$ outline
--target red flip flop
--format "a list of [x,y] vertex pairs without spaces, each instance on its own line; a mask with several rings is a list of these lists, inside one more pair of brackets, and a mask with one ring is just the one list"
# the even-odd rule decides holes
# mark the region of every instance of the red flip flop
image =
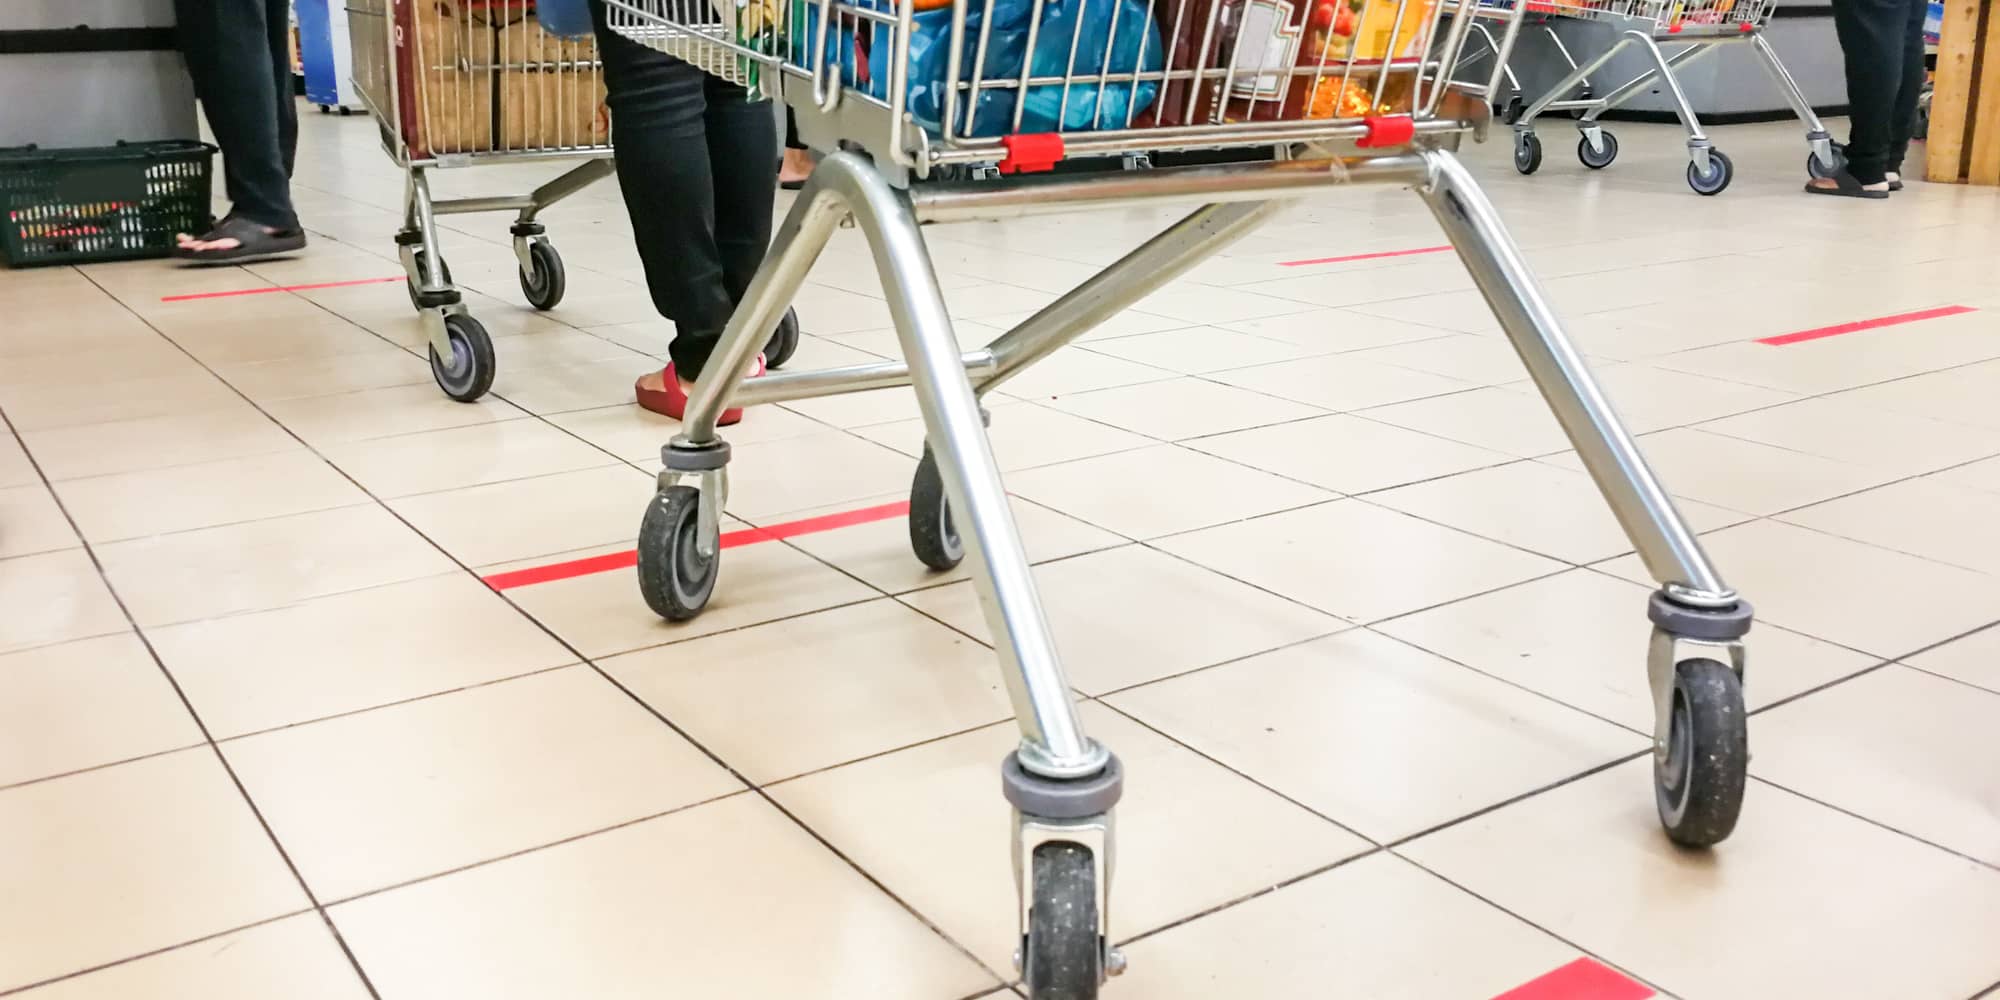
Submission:
[[[635,399],[641,408],[683,421],[691,397],[680,385],[674,366],[670,363],[656,375],[642,376],[635,384]],[[740,422],[743,416],[742,407],[726,409],[718,421],[718,426],[729,426]],[[760,353],[749,377],[758,377],[765,373],[765,361]],[[661,378],[661,385],[657,389],[646,383],[655,377]]]

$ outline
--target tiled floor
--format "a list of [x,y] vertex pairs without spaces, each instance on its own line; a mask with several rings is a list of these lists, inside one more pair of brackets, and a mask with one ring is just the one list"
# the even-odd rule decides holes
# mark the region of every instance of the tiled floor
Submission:
[[[1314,199],[1011,384],[993,402],[993,439],[1087,725],[1128,764],[1112,915],[1132,967],[1108,997],[1487,1000],[1585,956],[1680,999],[1970,1000],[2000,981],[2000,192],[1915,185],[1888,205],[1803,198],[1793,126],[1724,128],[1741,177],[1720,199],[1687,194],[1674,131],[1624,125],[1625,159],[1601,174],[1558,161],[1524,180],[1495,145],[1469,154],[1605,384],[1725,572],[1761,609],[1748,677],[1755,778],[1737,835],[1709,855],[1673,850],[1658,831],[1646,772],[1644,573],[1455,258],[1442,252],[1287,265],[1443,244],[1421,204],[1399,190],[1356,190]],[[447,219],[448,258],[499,346],[500,380],[477,406],[442,399],[424,362],[393,255],[399,185],[366,120],[307,116],[298,195],[315,242],[298,260],[206,273],[147,263],[0,273],[0,994],[43,1000],[410,1000],[683,997],[957,1000],[1006,993],[1014,903],[994,768],[1015,737],[967,574],[925,574],[892,517],[731,549],[712,608],[684,627],[651,616],[626,569],[490,588],[481,578],[629,549],[670,424],[629,404],[631,379],[660,364],[671,329],[651,313],[616,190],[601,184],[546,217],[569,263],[569,298],[546,316],[520,305],[502,219]],[[737,432],[729,530],[791,522],[901,501],[924,436],[907,390],[755,410]],[[928,232],[963,341],[981,343],[1159,227],[1172,211],[1134,210]],[[794,368],[866,361],[897,350],[867,257],[843,231],[798,303],[808,334]],[[1760,337],[1945,306],[1973,311],[1778,347]],[[544,167],[440,175],[452,193],[510,193],[548,175]],[[207,299],[201,292],[338,284]]]

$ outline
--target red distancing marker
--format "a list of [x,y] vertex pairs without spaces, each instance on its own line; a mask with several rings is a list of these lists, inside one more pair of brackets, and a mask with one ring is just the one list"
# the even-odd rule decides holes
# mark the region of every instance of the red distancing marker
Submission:
[[[898,502],[766,526],[750,528],[724,533],[720,540],[723,549],[785,539],[908,515],[908,501]],[[628,550],[552,564],[493,574],[481,578],[489,587],[498,591],[630,568],[637,564],[636,550]]]
[[1584,957],[1497,996],[1492,1000],[1643,1000],[1656,995],[1654,990],[1588,957]]
[[267,286],[255,288],[176,295],[161,297],[160,302],[176,302],[286,292],[291,292],[377,284],[406,281],[405,276],[394,276],[286,286]]
[[1455,249],[1449,245],[1367,253],[1332,257],[1280,262],[1279,266],[1291,267],[1352,262],[1445,252]]
[[1964,314],[1979,311],[1972,307],[1955,305],[1887,316],[1762,338],[1757,343],[1775,346],[1781,346],[1851,333]]

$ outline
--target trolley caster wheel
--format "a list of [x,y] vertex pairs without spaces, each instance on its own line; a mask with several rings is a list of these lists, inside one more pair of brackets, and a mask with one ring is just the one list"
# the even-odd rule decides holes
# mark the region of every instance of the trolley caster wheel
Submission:
[[1538,136],[1532,133],[1525,133],[1517,138],[1514,149],[1514,164],[1518,172],[1524,175],[1533,175],[1543,163],[1543,146]]
[[[412,306],[421,312],[425,307],[420,298],[419,279],[406,276],[406,287]],[[427,253],[421,249],[414,251],[413,263],[416,275],[422,275],[426,268]],[[448,262],[441,258],[440,263],[442,276],[447,287],[454,284]]]
[[525,298],[535,310],[544,311],[554,308],[563,298],[566,290],[566,275],[561,257],[547,240],[537,239],[530,243],[529,254],[533,269],[519,271],[519,282]]
[[963,543],[953,523],[943,482],[933,452],[927,445],[913,478],[908,522],[911,545],[918,559],[932,570],[943,572],[956,568],[965,556]]
[[659,617],[675,623],[692,619],[702,611],[713,592],[719,569],[719,554],[705,558],[698,552],[699,506],[704,500],[698,488],[679,484],[657,494],[647,508],[641,523],[637,548],[637,567],[640,589],[647,604]]
[[1655,755],[1655,786],[1658,814],[1669,839],[1686,847],[1709,847],[1727,838],[1737,823],[1745,792],[1748,761],[1746,711],[1739,676],[1725,664],[1711,659],[1690,659],[1676,665],[1667,753],[1663,759]]
[[495,377],[496,365],[492,342],[483,325],[469,315],[452,314],[444,317],[446,335],[451,351],[450,358],[441,358],[434,345],[429,349],[428,356],[434,378],[441,389],[448,397],[461,402],[476,401],[488,392]]
[[1097,872],[1090,850],[1075,843],[1053,842],[1036,847],[1032,862],[1032,897],[1022,965],[1024,983],[1030,1000],[1096,1000],[1104,975],[1104,947],[1099,927]]
[[1519,95],[1515,95],[1508,100],[1501,111],[1501,116],[1504,123],[1510,126],[1517,124],[1525,114],[1526,104],[1523,98]]
[[1600,150],[1594,148],[1588,136],[1581,136],[1577,148],[1577,156],[1583,165],[1593,170],[1600,170],[1611,165],[1615,160],[1619,152],[1619,146],[1615,135],[1609,132],[1600,132],[1599,136],[1604,147]]
[[1809,177],[1816,179],[1830,179],[1841,169],[1845,166],[1845,157],[1838,148],[1834,148],[1831,154],[1833,159],[1831,163],[1824,162],[1817,153],[1809,153],[1806,165]]
[[1697,193],[1706,196],[1712,196],[1720,193],[1728,187],[1733,179],[1733,162],[1718,150],[1711,149],[1708,154],[1709,168],[1706,173],[1702,172],[1695,163],[1690,162],[1686,171],[1688,185]]
[[800,342],[801,332],[798,318],[794,309],[788,308],[768,342],[764,351],[766,368],[773,369],[781,367],[795,354]]
[[346,106],[342,106],[337,109],[340,117],[349,117],[354,113],[354,109]]

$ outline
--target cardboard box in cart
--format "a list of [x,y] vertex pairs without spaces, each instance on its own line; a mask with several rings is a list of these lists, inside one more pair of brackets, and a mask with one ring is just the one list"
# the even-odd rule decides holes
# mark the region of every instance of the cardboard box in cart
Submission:
[[478,2],[474,0],[394,0],[398,60],[408,68],[400,97],[404,129],[417,156],[580,148],[603,145],[609,141],[610,123],[592,43],[563,39],[543,31],[523,2]]

